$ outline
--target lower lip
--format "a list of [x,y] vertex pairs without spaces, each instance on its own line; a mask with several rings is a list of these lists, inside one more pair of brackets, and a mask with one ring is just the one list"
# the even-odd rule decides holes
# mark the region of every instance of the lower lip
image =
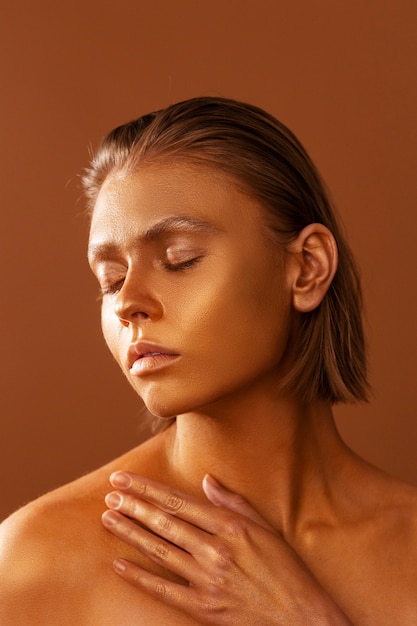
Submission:
[[137,359],[133,364],[130,370],[130,374],[134,376],[140,376],[158,371],[168,366],[178,359],[180,355],[172,354],[159,354],[157,355],[145,356]]

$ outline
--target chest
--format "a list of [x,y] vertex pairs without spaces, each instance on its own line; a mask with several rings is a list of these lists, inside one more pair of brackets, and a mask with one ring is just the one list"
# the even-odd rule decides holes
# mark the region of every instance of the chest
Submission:
[[180,612],[123,581],[115,574],[105,578],[101,577],[100,586],[91,590],[89,600],[81,623],[85,626],[115,626],[149,626],[153,624],[160,626],[197,626],[199,623]]

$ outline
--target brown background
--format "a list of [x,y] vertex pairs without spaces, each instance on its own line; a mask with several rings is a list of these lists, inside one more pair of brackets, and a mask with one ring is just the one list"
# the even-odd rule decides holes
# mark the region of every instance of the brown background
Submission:
[[3,5],[1,19],[1,302],[1,418],[0,435],[1,517],[33,497],[100,465],[135,444],[139,437],[140,405],[107,353],[99,331],[96,287],[85,262],[86,226],[77,175],[87,162],[89,145],[96,145],[101,135],[115,125],[153,109],[194,95],[220,95],[246,100],[266,108],[288,124],[302,140],[322,171],[342,214],[361,266],[367,298],[367,327],[371,349],[371,377],[376,395],[370,405],[337,410],[339,426],[350,444],[364,456],[394,474],[417,483],[415,398],[416,352],[416,110],[416,0],[307,0],[303,2],[274,0],[147,0],[109,2],[33,0]]

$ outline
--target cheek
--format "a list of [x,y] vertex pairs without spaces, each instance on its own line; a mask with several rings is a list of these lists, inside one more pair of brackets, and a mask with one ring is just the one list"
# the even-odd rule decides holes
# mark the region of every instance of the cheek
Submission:
[[291,299],[279,273],[274,276],[271,272],[267,273],[256,268],[240,266],[226,276],[219,276],[214,282],[213,275],[202,281],[193,294],[193,298],[184,299],[181,304],[177,298],[177,311],[181,312],[177,320],[178,326],[192,336],[194,346],[216,353],[219,358],[219,366],[235,358],[240,360],[243,351],[246,355],[259,351],[264,353],[278,349],[280,353],[288,335],[291,313]]

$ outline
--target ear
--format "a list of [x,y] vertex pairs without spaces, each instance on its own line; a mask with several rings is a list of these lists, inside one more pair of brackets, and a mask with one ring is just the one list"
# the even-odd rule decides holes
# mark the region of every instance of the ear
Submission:
[[300,312],[308,312],[313,310],[319,305],[326,293],[332,281],[336,271],[338,262],[338,254],[336,242],[330,230],[322,224],[314,223],[304,228],[290,245],[288,249],[291,255],[291,265],[292,303],[294,308]]

